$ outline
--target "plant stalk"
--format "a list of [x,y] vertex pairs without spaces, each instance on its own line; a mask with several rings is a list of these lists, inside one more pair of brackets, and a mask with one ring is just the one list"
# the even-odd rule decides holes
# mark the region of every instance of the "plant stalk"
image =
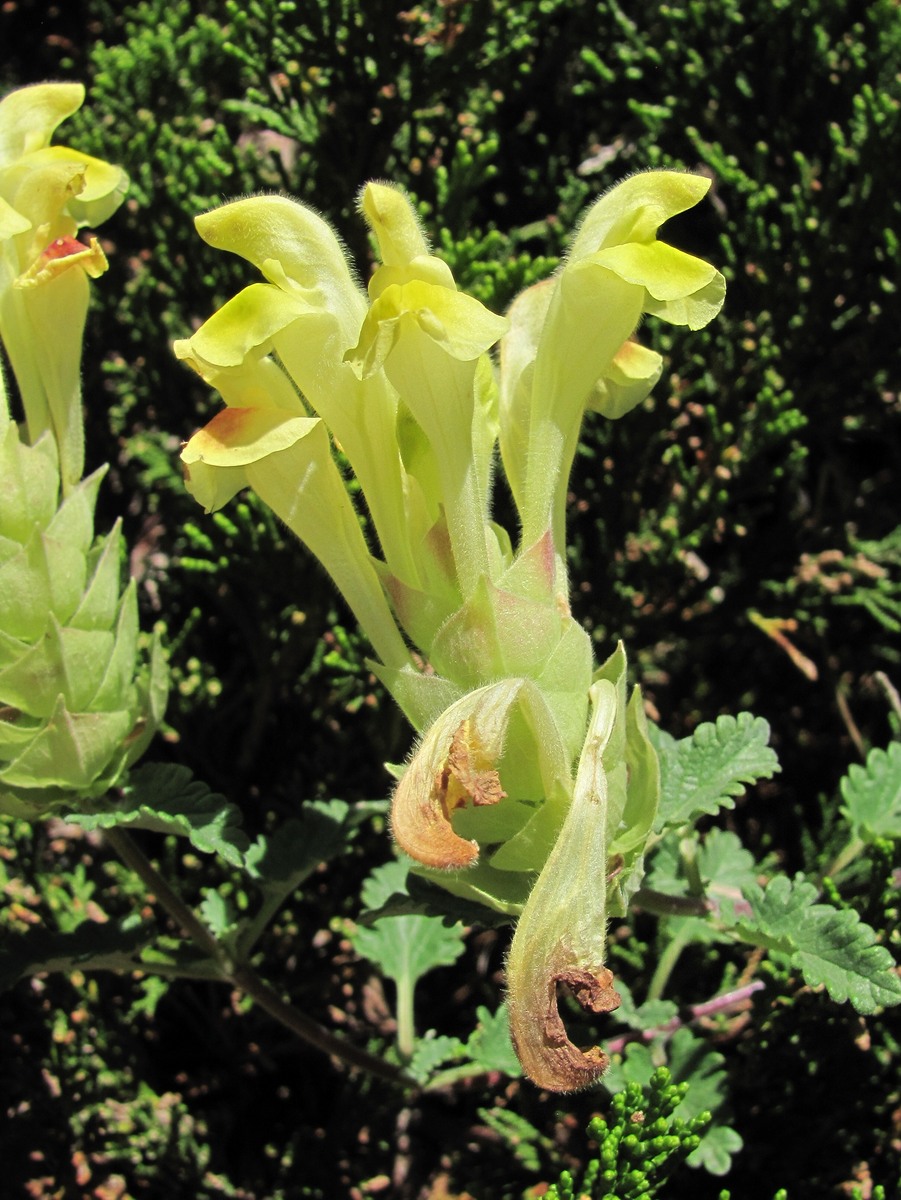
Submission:
[[305,1042],[351,1066],[393,1083],[404,1084],[412,1082],[401,1069],[335,1036],[317,1022],[289,1004],[247,964],[236,964],[222,945],[174,890],[128,834],[120,829],[107,830],[108,841],[122,861],[136,873],[151,893],[186,935],[214,961],[219,969],[221,981],[229,983],[250,997],[273,1018]]
[[396,981],[397,1046],[403,1060],[408,1062],[413,1054],[415,1047],[415,1036],[413,998],[413,989],[409,976],[405,976]]

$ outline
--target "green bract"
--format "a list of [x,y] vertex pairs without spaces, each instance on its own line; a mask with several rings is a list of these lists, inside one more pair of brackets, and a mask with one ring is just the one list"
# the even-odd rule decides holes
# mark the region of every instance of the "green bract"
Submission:
[[138,614],[134,581],[121,590],[122,539],[118,524],[107,537],[94,540],[93,509],[103,470],[84,480],[59,503],[60,482],[55,443],[47,434],[33,447],[22,443],[16,425],[0,409],[0,814],[36,819],[61,805],[98,797],[120,779],[126,767],[144,751],[163,714],[166,694],[166,677],[158,640],[154,640],[149,666],[138,669]]
[[[316,554],[344,594],[381,659],[372,665],[422,738],[398,782],[393,803],[393,835],[423,874],[454,894],[520,918],[508,963],[510,1027],[525,1069],[541,1085],[561,1091],[584,1085],[604,1070],[604,1056],[571,1045],[557,1009],[556,984],[566,982],[583,1006],[603,1012],[619,1003],[604,958],[606,912],[622,912],[641,879],[644,850],[658,804],[658,768],[637,689],[629,699],[623,647],[596,668],[589,637],[569,613],[565,544],[565,491],[585,409],[619,419],[644,398],[661,373],[663,360],[632,337],[644,313],[696,328],[713,318],[723,301],[724,279],[714,268],[656,240],[661,222],[701,200],[709,181],[672,172],[652,172],[629,179],[596,202],[581,225],[568,260],[553,278],[522,293],[504,319],[458,290],[448,266],[432,254],[408,198],[391,185],[369,184],[360,202],[382,257],[366,292],[356,283],[333,230],[301,205],[274,195],[240,200],[197,219],[206,241],[244,256],[263,273],[175,351],[220,392],[227,406],[183,447],[189,489],[210,512],[250,485]],[[368,546],[332,458],[332,442],[339,444],[360,485],[379,544]],[[508,532],[490,519],[496,447],[519,513],[519,529]],[[500,338],[499,366],[489,355]]]

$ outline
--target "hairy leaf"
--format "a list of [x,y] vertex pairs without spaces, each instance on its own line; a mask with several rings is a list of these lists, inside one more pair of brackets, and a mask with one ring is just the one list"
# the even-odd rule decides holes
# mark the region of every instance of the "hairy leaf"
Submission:
[[104,969],[126,971],[135,969],[135,957],[156,935],[155,924],[143,921],[134,914],[120,921],[103,923],[84,921],[77,930],[70,932],[56,932],[43,927],[33,927],[18,935],[6,934],[0,954],[0,991],[7,990],[22,978],[42,972]]
[[[384,975],[397,983],[411,986],[434,967],[452,964],[462,954],[464,926],[457,924],[448,928],[440,917],[412,916],[381,917],[371,927],[357,926],[350,937],[358,953],[378,966]],[[394,861],[378,868],[367,878],[362,890],[363,903],[369,908],[379,908],[396,892],[404,890],[408,867],[406,862]]]
[[740,936],[751,943],[785,955],[802,973],[807,985],[824,987],[837,1003],[849,1000],[860,1013],[870,1013],[883,1006],[901,1003],[901,983],[890,952],[884,946],[876,944],[876,933],[851,909],[841,909],[819,902],[816,887],[799,875],[794,881],[779,875],[768,883],[765,891],[756,886],[743,889],[751,908],[751,918],[739,921],[735,927]]
[[901,742],[891,742],[886,751],[876,747],[868,754],[865,766],[852,764],[840,785],[842,797],[845,802],[842,812],[850,823],[855,836],[866,842],[872,842],[879,838],[901,838]]
[[300,817],[289,820],[271,832],[256,839],[245,854],[245,866],[263,891],[274,890],[285,896],[295,889],[321,864],[337,856],[346,846],[349,839],[345,825],[351,808],[345,801],[334,800],[327,802],[310,802],[304,805]]
[[745,786],[763,778],[770,778],[779,768],[775,753],[768,745],[769,727],[766,721],[749,713],[742,713],[735,717],[723,715],[714,723],[705,723],[698,727],[691,737],[678,741],[658,733],[657,744],[661,769],[661,799],[655,828],[658,832],[668,827],[685,824],[703,815],[713,815],[721,809],[734,807],[734,799],[745,791]]
[[188,768],[175,764],[146,764],[132,772],[121,799],[102,811],[66,813],[64,819],[87,830],[106,829],[120,827],[136,828],[187,837],[196,850],[206,853],[216,853],[233,865],[240,866],[249,840],[240,826],[241,818],[238,808],[219,794],[212,792],[205,783],[194,778]]

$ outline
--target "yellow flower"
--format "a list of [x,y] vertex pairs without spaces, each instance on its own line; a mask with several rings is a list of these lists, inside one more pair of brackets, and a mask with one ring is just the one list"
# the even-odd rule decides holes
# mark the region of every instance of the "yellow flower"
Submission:
[[85,245],[75,237],[79,228],[98,225],[115,211],[124,197],[128,179],[122,169],[66,147],[49,145],[57,126],[81,106],[85,90],[80,84],[42,84],[12,92],[0,102],[0,335],[17,381],[30,442],[34,443],[48,429],[58,445],[63,494],[68,494],[81,478],[84,462],[80,380],[81,345],[88,302],[88,278],[102,274],[108,264],[95,238]]
[[590,407],[613,419],[621,416],[645,397],[661,373],[661,357],[629,341],[644,313],[694,330],[705,326],[721,309],[725,291],[724,277],[711,265],[657,240],[657,230],[664,221],[698,203],[710,187],[709,179],[673,171],[653,171],[632,176],[601,197],[587,213],[577,233],[568,258],[555,278],[525,291],[511,309],[511,330],[502,344],[501,411],[501,447],[505,468],[523,520],[523,544],[533,543],[551,526],[557,551],[563,546],[566,489],[585,408]]

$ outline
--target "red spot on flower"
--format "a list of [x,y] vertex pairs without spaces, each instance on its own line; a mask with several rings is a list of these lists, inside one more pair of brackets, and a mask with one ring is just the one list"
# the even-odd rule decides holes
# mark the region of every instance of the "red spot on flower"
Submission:
[[76,238],[69,236],[57,239],[44,250],[42,257],[45,261],[62,258],[82,253],[89,248]]

